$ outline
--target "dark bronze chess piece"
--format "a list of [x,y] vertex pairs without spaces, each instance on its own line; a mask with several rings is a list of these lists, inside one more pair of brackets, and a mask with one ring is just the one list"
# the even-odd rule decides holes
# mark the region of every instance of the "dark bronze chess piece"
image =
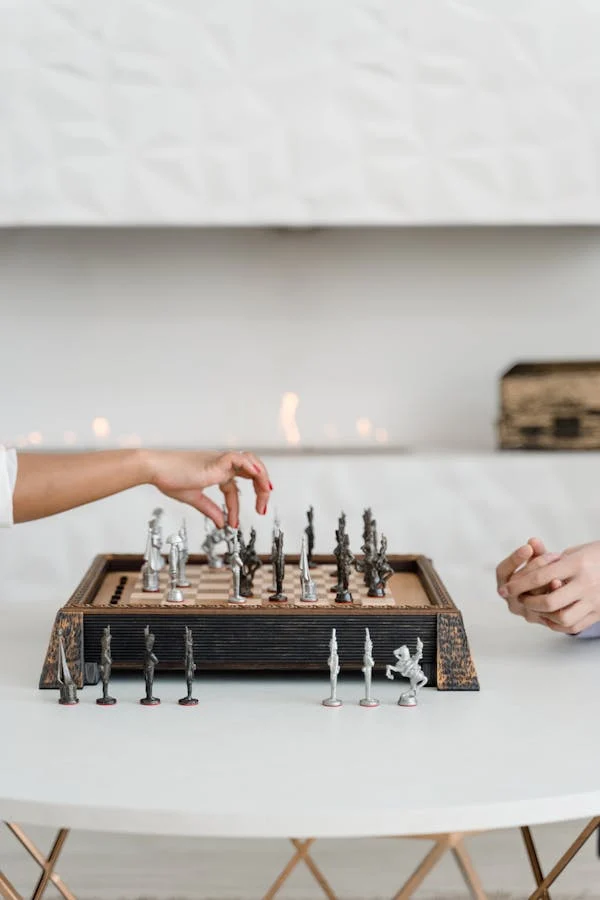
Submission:
[[339,564],[340,568],[340,579],[335,599],[335,603],[349,603],[353,602],[353,598],[349,588],[349,581],[351,568],[354,558],[349,546],[349,535],[344,533],[342,542],[340,548]]
[[355,561],[355,567],[357,571],[363,574],[363,580],[368,589],[371,585],[373,576],[373,568],[377,555],[376,532],[376,523],[370,514],[370,509],[365,511],[363,518],[365,519],[365,527],[363,533],[363,544],[361,548],[363,553],[363,559]]
[[59,704],[64,705],[75,705],[79,703],[77,695],[77,689],[67,664],[63,636],[63,631],[61,627],[58,631],[58,667],[57,680],[59,684]]
[[307,537],[307,552],[308,564],[310,568],[314,568],[315,564],[313,561],[314,541],[314,510],[312,504],[306,512],[308,523],[305,529],[305,533]]
[[382,534],[381,539],[380,548],[376,555],[375,559],[371,568],[368,596],[373,597],[385,597],[385,586],[387,581],[394,571],[387,559],[387,538]]
[[155,635],[150,632],[149,626],[145,626],[144,631],[145,652],[144,661],[144,674],[146,686],[146,696],[139,701],[143,705],[154,706],[160,704],[160,699],[153,696],[152,693],[155,666],[159,661],[153,652],[155,639]]
[[96,699],[97,705],[113,705],[117,703],[116,699],[108,695],[108,688],[111,672],[112,663],[111,648],[111,637],[110,626],[106,626],[103,630],[103,634],[101,640],[101,656],[100,669],[102,680],[103,690],[102,697]]
[[283,586],[285,570],[285,562],[283,544],[283,532],[279,531],[274,537],[274,550],[275,554],[274,569],[275,593],[269,597],[269,601],[280,602],[287,602],[287,596],[283,591]]
[[331,575],[336,578],[336,585],[329,590],[332,592],[337,593],[341,583],[341,577],[339,557],[339,549],[343,544],[346,531],[346,516],[344,512],[342,512],[338,519],[338,527],[335,532],[336,542],[336,547],[334,550],[334,555],[336,558],[336,572]]
[[191,629],[185,625],[185,666],[187,690],[187,696],[178,700],[178,704],[184,706],[190,706],[199,704],[197,698],[192,697],[192,693],[194,674],[196,667],[193,656],[193,635]]
[[240,539],[241,557],[243,563],[241,573],[241,585],[240,594],[244,597],[253,597],[253,582],[256,571],[262,564],[255,550],[256,534],[256,530],[251,527],[250,538],[247,545],[243,545]]

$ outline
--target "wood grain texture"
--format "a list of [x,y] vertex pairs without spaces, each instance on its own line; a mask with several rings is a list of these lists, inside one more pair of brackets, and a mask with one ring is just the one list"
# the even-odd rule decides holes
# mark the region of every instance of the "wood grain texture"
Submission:
[[58,667],[59,632],[62,628],[67,664],[77,688],[83,688],[83,614],[65,609],[57,613],[51,634],[40,678],[39,688],[58,688],[59,684],[57,679]]
[[441,613],[437,619],[437,684],[438,690],[463,690],[468,691],[479,690],[479,683],[470,650],[461,613]]

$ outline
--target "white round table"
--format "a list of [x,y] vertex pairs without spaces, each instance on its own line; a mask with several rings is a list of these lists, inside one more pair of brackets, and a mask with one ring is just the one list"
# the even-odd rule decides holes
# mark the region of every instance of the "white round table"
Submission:
[[[381,836],[475,831],[596,816],[600,810],[600,717],[597,712],[600,677],[600,643],[560,636],[511,616],[495,593],[493,574],[463,569],[441,575],[463,615],[481,686],[480,692],[440,692],[426,687],[415,710],[396,705],[403,681],[376,680],[374,690],[382,705],[368,710],[357,705],[364,686],[358,677],[345,677],[343,636],[339,641],[341,669],[337,691],[345,705],[335,710],[320,705],[329,692],[327,660],[323,659],[323,679],[197,678],[194,694],[200,700],[198,707],[182,708],[175,701],[186,692],[183,678],[156,676],[155,693],[162,701],[159,707],[142,707],[143,679],[113,678],[110,692],[119,699],[115,707],[96,706],[101,686],[84,688],[77,707],[59,706],[56,691],[38,691],[37,684],[56,604],[25,601],[3,605],[0,663],[2,730],[0,777],[0,820],[139,834],[299,838]],[[376,670],[393,660],[380,659],[374,646]]]

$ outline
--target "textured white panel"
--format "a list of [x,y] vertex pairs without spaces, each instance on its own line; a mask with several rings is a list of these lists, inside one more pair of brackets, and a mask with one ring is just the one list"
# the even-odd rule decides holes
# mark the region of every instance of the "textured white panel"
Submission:
[[184,224],[583,223],[600,221],[598,158],[600,135],[600,3],[588,0],[274,0],[0,0],[0,224]]

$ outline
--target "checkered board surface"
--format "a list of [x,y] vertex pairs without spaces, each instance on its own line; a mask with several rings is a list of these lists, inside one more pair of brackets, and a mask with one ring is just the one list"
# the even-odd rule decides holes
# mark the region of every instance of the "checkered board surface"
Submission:
[[[310,571],[317,590],[317,602],[302,601],[298,565],[287,564],[285,569],[284,592],[288,598],[286,603],[268,600],[273,593],[272,566],[264,565],[256,572],[253,585],[253,596],[246,598],[243,605],[228,602],[232,586],[232,574],[230,568],[213,569],[204,565],[187,565],[186,572],[190,587],[181,588],[184,598],[182,602],[167,602],[169,582],[167,566],[160,573],[160,592],[143,592],[141,572],[109,572],[93,603],[94,607],[107,606],[126,608],[187,607],[235,608],[272,607],[282,606],[302,608],[323,607],[347,609],[351,604],[335,603],[335,593],[330,590],[336,584],[334,564],[320,564]],[[431,605],[417,575],[409,572],[395,573],[387,584],[385,598],[368,597],[361,573],[351,571],[350,586],[354,606],[374,608],[426,608]],[[127,579],[115,604],[113,590],[125,575]]]

